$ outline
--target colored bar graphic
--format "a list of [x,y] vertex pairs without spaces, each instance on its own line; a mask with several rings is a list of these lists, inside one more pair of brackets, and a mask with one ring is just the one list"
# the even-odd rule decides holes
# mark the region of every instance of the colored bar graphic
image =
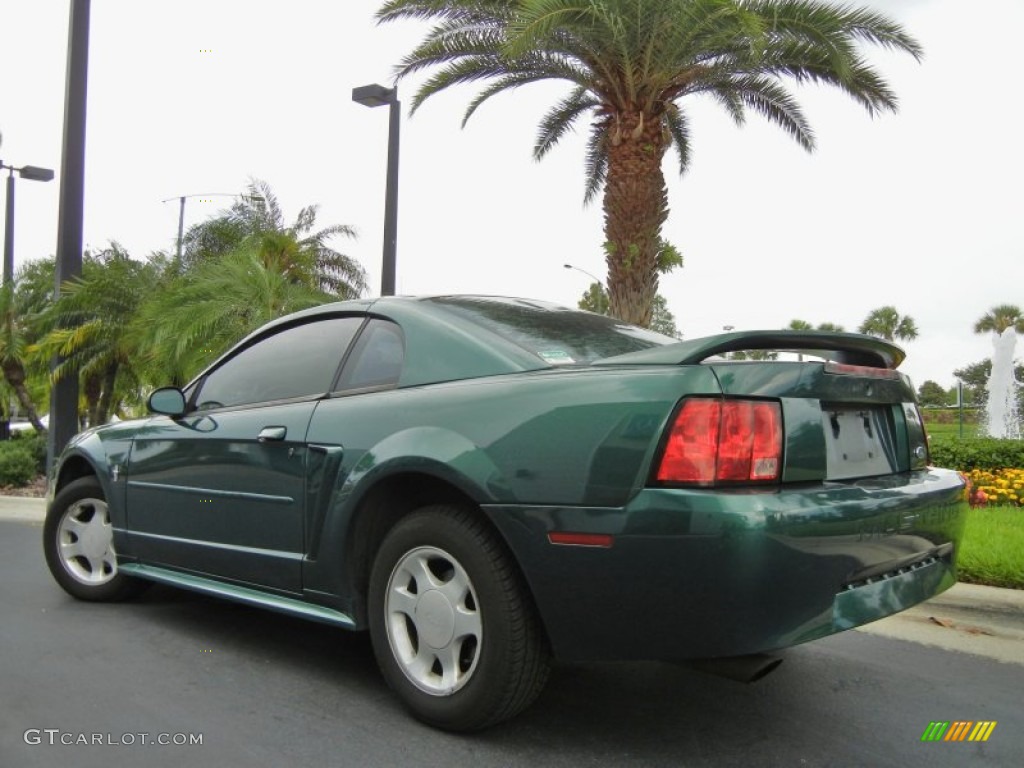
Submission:
[[971,734],[969,738],[970,741],[987,741],[994,729],[997,723],[996,721],[989,721],[987,722],[979,722]]
[[987,741],[997,725],[997,721],[931,721],[921,736],[921,741],[926,742],[944,741],[949,742],[961,742],[965,741],[982,742]]
[[973,722],[967,721],[954,721],[944,740],[945,741],[961,741],[966,737],[968,730],[973,724]]

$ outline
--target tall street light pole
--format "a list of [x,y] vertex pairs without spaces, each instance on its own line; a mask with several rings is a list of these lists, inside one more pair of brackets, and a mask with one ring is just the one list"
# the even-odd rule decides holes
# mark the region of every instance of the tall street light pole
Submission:
[[395,295],[397,247],[397,204],[398,182],[399,141],[401,105],[397,95],[397,87],[389,89],[376,83],[355,88],[352,92],[353,101],[369,107],[389,106],[389,128],[385,209],[381,296],[390,296]]
[[[61,282],[80,276],[82,272],[84,209],[85,151],[90,0],[71,0],[69,14],[69,36],[67,62],[60,191],[54,297],[59,298]],[[51,390],[47,447],[47,467],[49,471],[59,453],[78,430],[78,376],[62,376],[52,385]],[[61,363],[56,355],[51,362],[51,370]]]
[[176,255],[179,262],[181,261],[182,252],[184,217],[185,205],[187,198],[229,197],[242,199],[254,202],[262,202],[266,199],[260,195],[249,195],[230,193],[197,193],[168,198],[161,201],[165,203],[174,200],[179,200],[179,215],[176,246]]
[[[6,186],[5,223],[2,276],[4,288],[11,290],[11,298],[13,299],[14,252],[15,170],[21,178],[38,181],[47,182],[52,180],[54,176],[53,170],[34,166],[24,166],[20,168],[4,164],[0,159],[0,171],[7,170],[8,174]],[[0,419],[0,440],[8,440],[10,435],[9,409],[4,405]]]

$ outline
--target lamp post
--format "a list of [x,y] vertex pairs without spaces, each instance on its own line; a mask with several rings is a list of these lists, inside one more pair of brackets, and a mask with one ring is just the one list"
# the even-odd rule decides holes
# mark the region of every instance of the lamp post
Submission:
[[588,276],[604,290],[605,290],[604,285],[602,280],[601,280],[591,273],[573,265],[567,263],[562,266],[566,269],[575,270],[580,272]]
[[179,218],[177,235],[176,256],[180,263],[182,252],[183,230],[185,203],[188,198],[225,197],[239,198],[255,202],[262,202],[266,199],[260,195],[247,195],[231,193],[197,193],[168,198],[161,201],[165,203],[174,200],[178,200],[180,204],[179,211]]
[[[37,181],[48,182],[54,178],[54,170],[35,166],[24,166],[20,168],[4,164],[0,159],[0,171],[7,170],[5,217],[5,229],[3,253],[2,279],[5,288],[11,289],[14,273],[14,242],[15,170],[21,178]],[[5,405],[0,422],[0,440],[7,440],[10,436],[9,410]]]
[[4,164],[0,160],[0,170],[8,170],[6,186],[5,232],[3,258],[3,284],[8,284],[13,278],[14,209],[15,203],[15,183],[14,174],[16,170],[21,178],[35,181],[48,182],[54,178],[54,170],[35,166],[24,166],[20,168]]
[[[69,27],[63,132],[54,298],[59,298],[61,285],[64,281],[81,276],[84,217],[85,148],[86,128],[89,35],[91,0],[70,0]],[[78,429],[78,376],[64,376],[56,380],[51,387],[47,449],[47,472],[53,467],[54,460]],[[60,357],[56,354],[51,363],[51,372],[60,364]]]
[[378,84],[372,84],[353,88],[352,100],[370,108],[389,105],[389,124],[383,253],[381,288],[381,296],[390,296],[395,295],[397,247],[397,208],[400,114],[400,102],[397,96],[397,87],[388,89]]

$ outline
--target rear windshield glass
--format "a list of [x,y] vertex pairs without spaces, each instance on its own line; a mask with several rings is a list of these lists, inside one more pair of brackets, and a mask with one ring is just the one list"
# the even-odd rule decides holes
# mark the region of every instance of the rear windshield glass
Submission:
[[587,364],[595,360],[677,342],[676,339],[621,322],[613,318],[542,302],[500,298],[448,297],[426,299],[523,347],[551,365]]

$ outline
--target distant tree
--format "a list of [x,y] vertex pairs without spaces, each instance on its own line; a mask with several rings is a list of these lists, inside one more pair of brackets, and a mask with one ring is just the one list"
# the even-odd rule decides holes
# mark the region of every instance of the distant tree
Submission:
[[663,295],[659,294],[655,296],[652,309],[651,322],[649,326],[650,330],[675,338],[680,338],[681,335],[676,325],[674,315],[668,308],[667,301]]
[[[953,371],[955,376],[964,383],[965,401],[974,404],[982,404],[987,400],[988,380],[991,375],[992,363],[991,359],[986,359]],[[1024,365],[1015,362],[1014,371],[1015,378],[1019,381],[1024,381]],[[1024,410],[1024,387],[1018,391],[1019,402]]]
[[1017,334],[1024,334],[1024,314],[1019,306],[1005,304],[995,306],[975,323],[974,329],[975,333],[983,333],[993,331],[1000,334],[1008,328],[1013,327]]
[[730,359],[739,360],[770,361],[778,359],[779,352],[771,350],[742,350],[733,352],[729,355]]
[[954,374],[963,384],[964,388],[965,400],[974,403],[983,403],[986,396],[988,380],[991,374],[991,360],[987,359],[955,370]]
[[542,158],[581,120],[589,121],[585,201],[602,194],[611,314],[635,325],[648,326],[659,279],[657,256],[661,229],[668,216],[668,193],[662,169],[665,152],[675,145],[681,171],[689,167],[691,134],[685,104],[698,97],[712,99],[740,126],[751,112],[780,127],[808,151],[814,147],[814,136],[802,110],[786,86],[789,81],[836,87],[873,114],[896,109],[896,96],[864,56],[865,45],[875,45],[920,57],[922,48],[900,26],[878,12],[838,3],[794,0],[386,0],[376,15],[379,21],[432,21],[425,38],[397,65],[400,77],[431,71],[412,99],[413,111],[427,98],[452,86],[479,82],[483,88],[466,109],[464,123],[488,98],[530,83],[549,81],[568,85],[571,90],[542,117],[533,156]]
[[933,380],[926,380],[920,386],[917,393],[918,403],[923,406],[930,407],[941,407],[947,405],[948,401],[948,393],[946,389]]
[[582,296],[578,303],[578,308],[599,314],[605,315],[609,315],[609,304],[608,297],[601,283],[594,282],[589,286],[587,291]]
[[790,330],[814,330],[830,332],[845,332],[844,326],[828,322],[820,323],[816,327],[807,321],[800,319],[793,319],[787,327]]
[[872,311],[860,326],[858,331],[863,334],[868,334],[883,338],[890,341],[897,339],[904,340],[912,340],[918,337],[918,331],[914,320],[908,315],[901,316],[894,306],[885,306]]
[[310,205],[301,209],[292,225],[286,224],[278,199],[267,182],[255,180],[248,185],[248,194],[239,197],[229,208],[218,215],[190,228],[183,241],[184,247],[181,269],[187,271],[206,261],[218,259],[241,248],[260,256],[266,264],[274,263],[294,282],[306,284],[342,299],[359,297],[367,290],[365,270],[353,259],[333,249],[329,242],[336,237],[355,237],[355,230],[347,225],[334,225],[316,230],[318,206]]

